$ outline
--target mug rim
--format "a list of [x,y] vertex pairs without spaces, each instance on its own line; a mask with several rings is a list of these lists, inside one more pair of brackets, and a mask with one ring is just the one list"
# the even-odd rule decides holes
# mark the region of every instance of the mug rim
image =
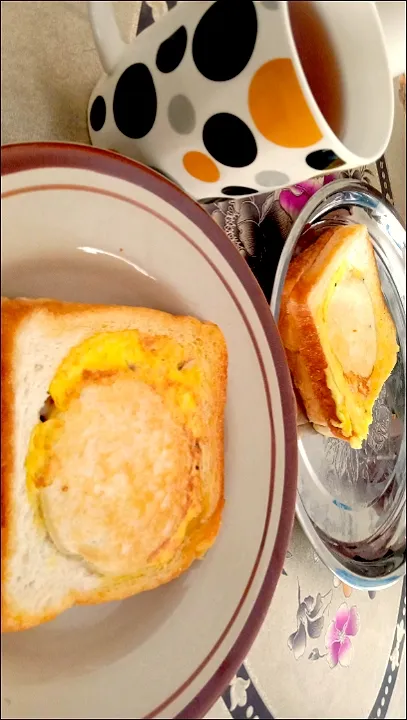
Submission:
[[364,6],[371,11],[379,37],[380,44],[378,48],[381,52],[386,66],[387,88],[390,92],[391,103],[388,114],[387,130],[379,149],[372,155],[364,156],[351,150],[334,132],[325,118],[316,101],[304,71],[292,30],[289,7],[289,0],[282,0],[280,4],[283,15],[285,29],[293,63],[299,84],[304,95],[309,109],[315,120],[323,136],[321,140],[325,137],[329,138],[333,148],[338,150],[337,155],[343,160],[345,165],[354,166],[356,158],[359,165],[368,165],[377,160],[386,151],[391,135],[394,117],[394,91],[393,84],[386,47],[385,38],[378,11],[373,1],[363,2]]

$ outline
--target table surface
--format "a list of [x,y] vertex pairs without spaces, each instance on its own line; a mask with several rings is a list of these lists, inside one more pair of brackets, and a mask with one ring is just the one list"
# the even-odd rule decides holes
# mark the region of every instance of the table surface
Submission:
[[[208,718],[290,718],[353,718],[376,717],[405,718],[405,581],[375,595],[351,590],[335,580],[330,572],[319,561],[299,527],[296,525],[282,576],[265,623],[247,658],[230,685],[209,714]],[[85,2],[6,2],[1,4],[2,22],[2,108],[1,123],[2,143],[38,140],[61,140],[89,143],[86,121],[87,100],[102,71],[88,22]],[[405,222],[405,117],[400,103],[396,101],[394,131],[385,159],[368,170],[371,182],[392,200]],[[350,667],[330,667],[325,640],[326,632],[343,604],[359,617],[358,633],[351,638],[352,656]],[[140,28],[157,19],[175,3],[157,2],[116,2],[117,17],[125,39],[131,40]]]

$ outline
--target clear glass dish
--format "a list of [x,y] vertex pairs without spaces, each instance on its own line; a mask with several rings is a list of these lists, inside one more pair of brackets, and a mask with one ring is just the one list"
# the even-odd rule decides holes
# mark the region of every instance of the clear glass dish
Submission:
[[406,533],[405,503],[406,495],[405,377],[406,373],[405,231],[393,208],[371,187],[355,181],[341,180],[324,187],[311,198],[294,225],[283,251],[277,271],[271,303],[272,313],[278,317],[282,289],[290,259],[318,238],[320,233],[332,225],[366,224],[374,247],[385,299],[396,325],[400,349],[396,365],[374,407],[374,420],[361,450],[355,450],[342,440],[320,436],[309,424],[298,427],[299,462],[297,516],[318,554],[341,579],[357,587],[377,588],[390,584],[405,573]]

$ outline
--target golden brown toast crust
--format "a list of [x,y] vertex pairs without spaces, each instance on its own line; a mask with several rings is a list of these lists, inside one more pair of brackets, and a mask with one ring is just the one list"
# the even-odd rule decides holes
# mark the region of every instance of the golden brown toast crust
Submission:
[[[14,426],[13,385],[13,359],[15,339],[15,334],[25,316],[26,309],[18,305],[10,316],[10,302],[2,297],[1,302],[1,435],[1,542],[2,546],[1,559],[1,615],[2,629],[14,629],[15,622],[8,615],[3,589],[5,585],[5,574],[7,557],[12,550],[10,546],[9,539],[12,534],[12,524],[13,520],[9,500],[10,486],[14,468],[14,449],[13,438],[11,430]],[[10,628],[6,627],[10,624]]]
[[[203,323],[191,317],[173,316],[163,312],[150,309],[68,303],[45,299],[34,300],[28,299],[10,300],[2,297],[1,362],[2,397],[1,402],[1,440],[2,444],[1,475],[2,565],[1,573],[2,585],[2,631],[13,631],[27,629],[54,618],[67,608],[77,604],[94,604],[123,599],[168,582],[183,573],[195,559],[203,555],[216,538],[220,527],[224,502],[224,412],[226,397],[227,373],[227,351],[225,341],[219,328],[211,323]],[[7,593],[7,562],[12,552],[13,516],[9,500],[14,470],[14,455],[13,430],[15,419],[14,404],[15,390],[13,383],[14,351],[17,337],[25,320],[34,314],[43,311],[61,321],[61,333],[65,324],[69,327],[72,316],[89,312],[102,316],[108,311],[132,313],[145,323],[151,320],[162,328],[161,332],[170,336],[174,330],[194,334],[202,345],[210,344],[212,353],[210,372],[211,395],[204,400],[210,408],[210,421],[204,442],[208,444],[211,456],[212,481],[216,486],[216,503],[206,520],[193,531],[188,540],[170,563],[158,572],[147,572],[141,577],[120,578],[114,582],[110,579],[93,590],[76,595],[73,591],[65,597],[63,603],[51,612],[38,614],[20,613]]]
[[348,385],[360,400],[363,407],[363,397],[376,398],[396,361],[397,354],[396,331],[383,296],[373,248],[366,231],[362,226],[340,226],[324,232],[316,242],[305,250],[291,262],[283,292],[279,327],[294,382],[302,398],[309,421],[318,426],[328,428],[334,436],[352,443],[361,442],[360,435],[348,435],[343,432],[335,401],[328,383],[328,364],[310,302],[311,295],[323,279],[327,268],[335,265],[338,251],[344,253],[354,247],[353,243],[362,242],[365,255],[364,266],[370,268],[365,280],[373,303],[377,320],[376,331],[380,333],[376,359],[371,375],[365,378],[352,372],[343,373]]
[[304,404],[309,421],[321,425],[328,425],[328,418],[337,418],[335,404],[330,391],[326,384],[326,374],[327,362],[319,342],[318,334],[312,316],[304,302],[309,290],[309,285],[305,282],[300,285],[301,279],[313,264],[320,253],[332,237],[334,230],[330,229],[321,235],[316,242],[305,250],[293,260],[289,267],[287,274],[282,296],[280,315],[278,326],[285,348],[289,367],[296,387]]

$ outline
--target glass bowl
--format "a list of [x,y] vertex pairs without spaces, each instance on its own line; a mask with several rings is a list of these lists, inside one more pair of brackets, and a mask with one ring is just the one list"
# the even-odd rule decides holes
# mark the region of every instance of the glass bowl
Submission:
[[396,365],[374,406],[373,420],[368,437],[361,450],[354,450],[347,443],[335,438],[319,435],[309,423],[298,427],[299,477],[297,500],[297,517],[319,556],[338,577],[351,586],[373,590],[388,586],[406,573],[406,483],[405,380],[406,375],[405,230],[393,208],[371,186],[345,179],[326,185],[311,198],[298,217],[285,244],[279,263],[271,301],[271,311],[278,319],[282,290],[290,260],[313,242],[324,230],[335,225],[365,224],[369,231],[376,257],[384,295],[396,326],[400,348]]

